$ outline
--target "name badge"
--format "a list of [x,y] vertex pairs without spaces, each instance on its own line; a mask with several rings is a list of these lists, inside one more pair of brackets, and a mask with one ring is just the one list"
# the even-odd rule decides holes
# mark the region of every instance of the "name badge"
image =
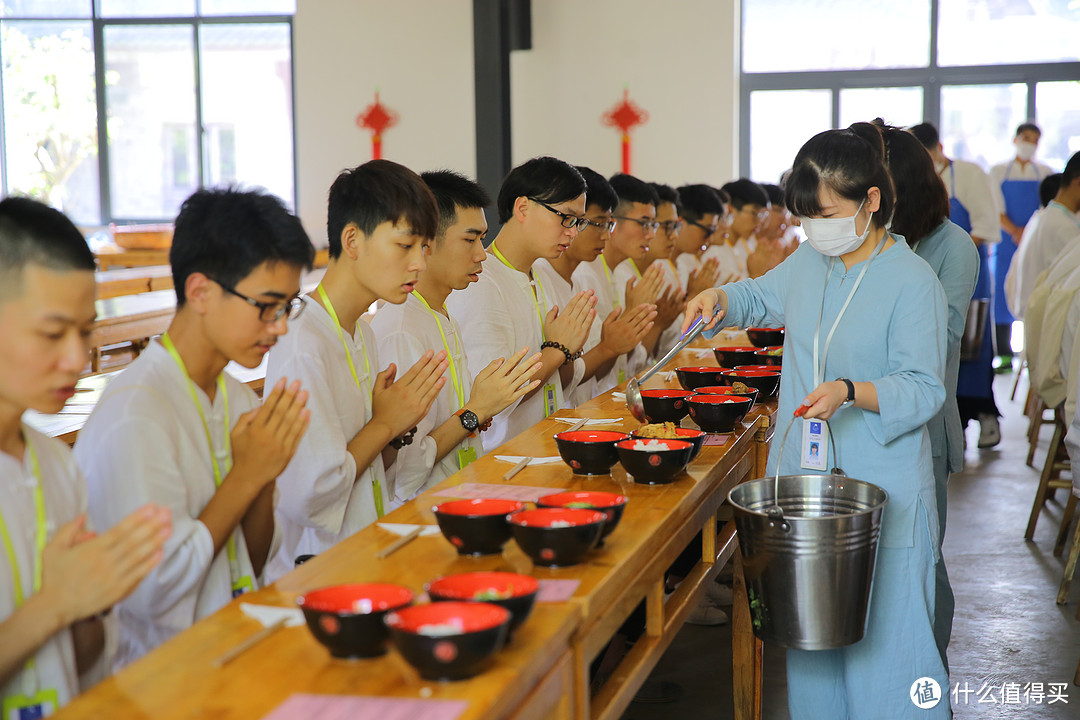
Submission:
[[252,578],[249,576],[243,576],[232,584],[232,598],[236,598],[246,593],[254,591],[254,586]]
[[828,426],[824,421],[814,418],[803,419],[802,447],[801,452],[801,466],[806,469],[825,471],[828,465]]
[[545,410],[545,418],[550,416],[558,410],[556,391],[556,387],[552,382],[543,387]]
[[25,695],[13,695],[3,699],[2,710],[2,720],[40,720],[55,713],[59,706],[58,691],[53,688],[46,688],[40,690],[31,696]]
[[457,450],[457,454],[459,469],[463,469],[477,459],[476,447],[468,447]]

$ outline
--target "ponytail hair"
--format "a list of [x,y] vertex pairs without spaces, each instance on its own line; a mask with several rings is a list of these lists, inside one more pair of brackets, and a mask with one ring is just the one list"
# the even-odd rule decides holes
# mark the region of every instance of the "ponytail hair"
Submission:
[[912,133],[884,123],[880,117],[873,122],[880,130],[886,149],[887,167],[892,177],[897,195],[890,229],[905,237],[909,244],[920,241],[928,235],[944,221],[949,218],[950,210],[949,196],[928,152],[919,139]]

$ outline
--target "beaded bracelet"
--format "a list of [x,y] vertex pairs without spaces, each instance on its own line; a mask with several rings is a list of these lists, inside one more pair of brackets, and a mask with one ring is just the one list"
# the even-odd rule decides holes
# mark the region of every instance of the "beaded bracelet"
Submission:
[[412,444],[415,435],[417,431],[417,427],[416,426],[399,438],[395,438],[390,441],[389,445],[394,448],[399,450],[408,445]]
[[565,357],[564,363],[571,363],[581,357],[581,352],[573,353],[565,346],[560,343],[552,341],[544,341],[541,345],[541,349],[550,348],[556,349],[563,353]]

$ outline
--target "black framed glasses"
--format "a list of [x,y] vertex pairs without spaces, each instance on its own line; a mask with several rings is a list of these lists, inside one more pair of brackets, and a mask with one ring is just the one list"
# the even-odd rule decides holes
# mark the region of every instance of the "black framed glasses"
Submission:
[[611,220],[604,219],[600,220],[590,220],[586,218],[586,224],[597,228],[601,233],[606,232],[610,233],[614,230],[617,224],[615,220],[611,219]]
[[717,232],[719,228],[718,224],[707,225],[691,220],[687,220],[686,222],[699,228],[704,232],[706,238],[710,237]]
[[663,228],[666,234],[670,236],[672,235],[676,235],[681,231],[684,226],[683,220],[667,220],[659,223],[659,227]]
[[617,219],[631,221],[639,224],[646,231],[655,231],[659,226],[661,224],[654,219],[646,218],[635,218],[624,216],[615,216]]
[[556,209],[547,203],[531,197],[527,197],[527,199],[545,208],[561,218],[560,223],[564,228],[570,229],[575,228],[582,231],[590,221],[583,217],[579,217],[565,213]]
[[770,213],[769,208],[762,208],[755,210],[753,206],[747,205],[735,212],[740,213],[745,213],[743,212],[754,214],[758,220],[764,220],[768,218]]
[[267,302],[258,301],[239,292],[233,288],[213,278],[210,278],[228,293],[237,297],[259,310],[260,321],[269,324],[275,323],[287,316],[289,320],[294,320],[302,314],[306,306],[306,302],[302,296],[295,296],[287,301]]

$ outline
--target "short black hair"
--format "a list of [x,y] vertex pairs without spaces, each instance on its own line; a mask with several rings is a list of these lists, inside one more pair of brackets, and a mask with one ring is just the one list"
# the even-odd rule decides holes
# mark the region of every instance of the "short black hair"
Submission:
[[781,206],[783,203],[783,192],[779,185],[773,184],[761,184],[761,186],[766,192],[770,205],[777,207]]
[[911,134],[915,136],[926,149],[931,151],[936,149],[940,143],[940,136],[936,127],[932,123],[924,122],[913,126],[908,129]]
[[619,199],[618,207],[624,209],[633,203],[650,204],[655,207],[659,204],[659,199],[656,193],[649,184],[629,174],[619,173],[609,178],[609,182]]
[[1038,125],[1032,122],[1025,122],[1018,125],[1014,137],[1019,135],[1025,131],[1034,131],[1041,139],[1041,130]]
[[737,209],[741,209],[747,205],[757,205],[765,207],[769,204],[768,196],[762,187],[757,183],[746,178],[740,179],[724,184],[721,189],[729,195],[731,204]]
[[717,196],[720,200],[722,204],[727,205],[732,205],[732,199],[730,195],[721,187],[711,187]]
[[1054,173],[1047,176],[1040,182],[1039,189],[1040,203],[1042,207],[1046,207],[1056,196],[1060,188],[1062,173]]
[[918,138],[912,133],[893,126],[886,125],[880,118],[874,121],[880,128],[885,148],[887,168],[892,177],[896,193],[895,208],[892,217],[891,230],[905,237],[909,244],[920,241],[927,236],[945,220],[949,218],[950,212],[949,196],[929,154]]
[[1062,172],[1062,176],[1061,181],[1062,185],[1067,185],[1071,183],[1080,176],[1080,151],[1073,154],[1067,162]]
[[657,194],[659,203],[669,203],[674,204],[677,208],[679,205],[679,192],[669,185],[658,183],[648,183]]
[[586,182],[587,206],[594,205],[609,213],[615,211],[619,200],[618,196],[606,178],[587,166],[575,166]]
[[298,218],[289,212],[279,198],[261,191],[247,191],[229,187],[198,190],[185,200],[176,219],[172,244],[169,255],[178,307],[185,305],[185,282],[192,273],[201,273],[228,287],[234,287],[263,263],[282,263],[310,270],[314,259],[314,249]]
[[27,197],[12,196],[0,201],[0,300],[20,290],[23,269],[31,264],[55,271],[95,271],[95,259],[84,237],[76,227],[63,213],[40,202]]
[[505,224],[513,215],[513,209],[516,198],[527,197],[552,205],[570,201],[586,193],[586,182],[579,171],[565,161],[549,156],[542,156],[531,159],[512,169],[502,181],[497,200],[497,207],[500,224]]
[[467,209],[484,208],[491,204],[491,198],[480,184],[452,170],[424,171],[420,176],[433,195],[437,205],[439,218],[436,237],[440,238],[445,235],[446,230],[457,221],[457,208]]
[[380,158],[341,172],[334,181],[329,191],[327,224],[330,258],[338,258],[341,253],[341,234],[349,224],[354,224],[368,237],[380,225],[386,221],[392,224],[405,223],[413,234],[434,240],[439,224],[439,212],[433,195],[419,175],[403,165]]
[[884,164],[884,143],[880,129],[871,123],[861,122],[844,129],[829,130],[819,133],[806,142],[799,151],[784,189],[786,206],[791,213],[799,218],[819,215],[822,209],[818,194],[822,186],[828,187],[840,197],[857,202],[865,200],[870,187],[878,187],[881,195],[880,207],[871,221],[878,227],[885,227],[891,218],[895,201],[895,192],[891,177]]
[[705,214],[712,214],[723,215],[725,211],[724,204],[714,188],[704,184],[692,184],[679,187],[677,191],[679,198],[678,210],[680,217],[692,221],[699,221]]

